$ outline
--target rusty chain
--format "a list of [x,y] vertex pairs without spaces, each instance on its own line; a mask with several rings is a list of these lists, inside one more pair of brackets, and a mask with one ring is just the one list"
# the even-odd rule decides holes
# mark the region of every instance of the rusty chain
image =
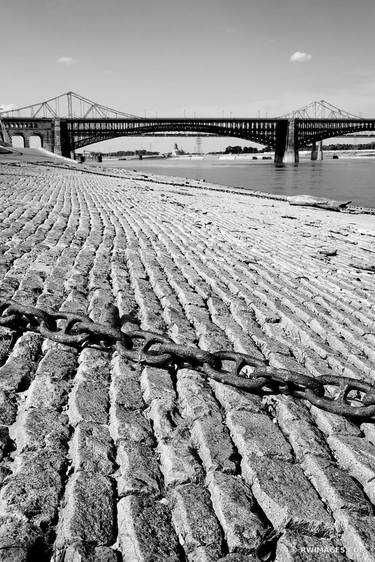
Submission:
[[[129,360],[142,364],[163,368],[190,368],[213,380],[253,393],[272,394],[280,393],[307,400],[313,405],[330,412],[354,418],[369,418],[375,415],[375,387],[365,382],[351,378],[331,375],[323,375],[314,378],[294,371],[268,366],[266,362],[246,354],[227,351],[208,352],[195,347],[176,344],[169,337],[156,333],[140,329],[137,321],[130,317],[123,318],[128,324],[133,324],[134,328],[118,328],[105,324],[96,323],[87,316],[39,308],[10,300],[0,301],[0,326],[13,330],[16,336],[28,331],[39,333],[43,337],[59,343],[81,349],[89,347],[105,351],[116,351]],[[332,391],[338,388],[338,393]]]

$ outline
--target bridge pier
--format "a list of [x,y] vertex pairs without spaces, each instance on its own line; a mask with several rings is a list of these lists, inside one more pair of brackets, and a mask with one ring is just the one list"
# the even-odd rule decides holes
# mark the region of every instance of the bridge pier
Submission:
[[318,154],[317,150],[317,146],[315,140],[312,145],[311,154],[311,161],[316,161],[317,159],[317,154]]
[[71,149],[69,141],[69,137],[67,131],[67,126],[65,121],[58,119],[54,119],[53,124],[53,135],[52,150],[55,154],[69,158],[71,158],[72,149]]
[[318,152],[317,159],[319,160],[323,160],[323,141],[321,140],[318,145]]
[[311,160],[314,161],[319,160],[323,160],[323,142],[321,141],[319,141],[318,145],[314,140],[311,152]]
[[286,146],[284,155],[283,159],[283,163],[290,163],[294,164],[299,162],[299,157],[296,126],[294,118],[288,121],[288,130],[287,135]]
[[281,166],[288,163],[297,164],[299,161],[298,141],[295,119],[290,120],[277,123],[276,135],[275,162],[275,166]]

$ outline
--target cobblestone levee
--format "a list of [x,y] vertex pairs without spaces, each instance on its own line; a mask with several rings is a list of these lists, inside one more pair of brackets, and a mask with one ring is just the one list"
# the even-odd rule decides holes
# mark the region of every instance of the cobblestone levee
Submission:
[[[0,561],[109,562],[197,562],[275,560],[279,562],[344,560],[375,561],[375,431],[373,423],[355,423],[286,396],[255,396],[203,378],[192,370],[171,371],[131,364],[118,355],[92,349],[75,350],[28,332],[15,340],[9,330],[0,327]],[[313,376],[330,373],[375,381],[374,218],[358,213],[333,213],[317,209],[290,207],[286,201],[252,195],[196,181],[159,179],[122,171],[78,171],[65,166],[39,165],[2,165],[0,171],[0,298],[13,298],[24,303],[86,313],[95,321],[117,325],[122,315],[132,315],[144,329],[166,333],[178,343],[210,350],[226,349],[249,353],[273,365]]]

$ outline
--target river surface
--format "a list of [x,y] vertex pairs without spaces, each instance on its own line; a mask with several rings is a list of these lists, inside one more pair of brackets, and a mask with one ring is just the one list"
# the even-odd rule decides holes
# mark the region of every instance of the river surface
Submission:
[[282,168],[275,167],[272,161],[242,159],[234,160],[219,159],[215,157],[195,158],[180,158],[132,160],[110,160],[102,162],[104,166],[130,169],[152,174],[201,179],[218,184],[283,195],[291,195],[304,194],[344,201],[351,200],[352,204],[358,206],[375,208],[375,158],[329,159],[319,161],[301,160],[298,166],[288,165]]

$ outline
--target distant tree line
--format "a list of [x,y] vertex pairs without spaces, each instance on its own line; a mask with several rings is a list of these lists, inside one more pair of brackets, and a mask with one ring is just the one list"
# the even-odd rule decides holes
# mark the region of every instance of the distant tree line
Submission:
[[114,152],[103,153],[103,156],[109,157],[113,156],[114,157],[135,156],[144,155],[157,155],[160,153],[158,152],[149,151],[144,149],[140,149],[138,150],[126,150],[128,151],[121,150]]
[[227,154],[237,154],[254,153],[263,152],[269,149],[265,149],[259,150],[258,148],[250,146],[243,146],[245,147],[239,146],[227,146],[225,149],[224,153]]
[[336,144],[324,145],[324,150],[366,150],[375,149],[375,142],[370,142],[372,143],[350,144]]

